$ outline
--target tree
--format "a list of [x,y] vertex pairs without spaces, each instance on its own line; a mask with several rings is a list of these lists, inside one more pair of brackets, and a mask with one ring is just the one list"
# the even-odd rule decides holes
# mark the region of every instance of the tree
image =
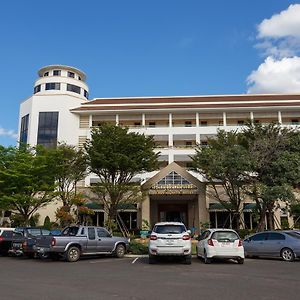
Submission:
[[91,140],[86,143],[85,147],[89,157],[90,167],[91,171],[99,177],[100,182],[95,185],[92,189],[99,198],[108,214],[108,226],[112,229],[116,221],[118,207],[121,203],[136,202],[140,198],[140,185],[131,182],[132,178],[140,172],[156,170],[158,153],[154,153],[155,144],[153,137],[145,136],[141,134],[130,132],[125,128],[105,124],[98,128],[93,129],[91,133]]
[[45,206],[53,200],[55,196],[54,190],[55,186],[52,161],[50,158],[48,150],[42,147],[32,148],[23,145],[19,148],[15,147],[0,147],[0,207],[6,210],[11,210],[21,218],[21,223],[24,225],[29,225],[29,220],[36,212],[40,208]]
[[[240,215],[241,205],[245,195],[244,190],[247,183],[245,175],[249,168],[250,167],[246,149],[239,144],[239,135],[235,132],[231,132],[219,131],[216,137],[208,140],[208,147],[197,146],[196,155],[192,157],[195,170],[202,174],[206,177],[210,186],[212,187],[214,192],[213,195],[222,205],[222,206],[232,214],[236,229],[240,229],[241,221]],[[222,186],[222,190],[218,189]]]
[[78,204],[82,205],[82,195],[79,193],[77,193],[77,184],[80,180],[84,179],[87,173],[88,166],[86,154],[82,150],[70,145],[63,144],[58,145],[57,147],[49,150],[51,154],[52,162],[54,167],[53,171],[56,184],[57,197],[62,201],[63,207],[59,208],[56,214],[57,218],[60,219],[61,225],[63,227],[74,221],[74,214],[72,214],[71,209],[72,205],[78,206]]
[[299,133],[290,129],[282,127],[278,124],[271,123],[266,125],[256,124],[248,124],[241,134],[241,144],[247,149],[251,166],[251,171],[249,174],[249,193],[255,201],[259,217],[258,231],[264,230],[265,226],[265,220],[267,215],[269,229],[274,229],[274,213],[275,205],[278,200],[290,202],[294,199],[293,190],[293,185],[299,182],[300,174],[300,138]]

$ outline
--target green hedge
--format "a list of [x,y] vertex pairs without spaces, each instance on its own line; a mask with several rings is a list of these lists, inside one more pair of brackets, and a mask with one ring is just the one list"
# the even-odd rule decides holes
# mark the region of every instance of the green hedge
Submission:
[[135,241],[131,241],[129,245],[129,253],[138,255],[147,254],[148,254],[148,246],[147,244],[143,244]]

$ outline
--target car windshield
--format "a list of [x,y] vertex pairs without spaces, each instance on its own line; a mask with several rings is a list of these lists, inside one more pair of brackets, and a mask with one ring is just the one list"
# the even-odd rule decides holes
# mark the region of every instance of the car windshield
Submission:
[[300,233],[298,232],[286,232],[286,234],[294,238],[299,239],[300,239]]
[[78,232],[79,228],[80,227],[76,227],[74,226],[72,227],[68,227],[66,228],[62,231],[61,235],[68,236],[76,236]]
[[184,225],[156,225],[153,230],[155,233],[164,234],[180,234],[186,231],[186,229]]
[[234,242],[234,241],[239,239],[238,235],[234,232],[230,231],[216,231],[218,232],[214,232],[212,236],[212,239],[219,241],[217,242],[225,241]]

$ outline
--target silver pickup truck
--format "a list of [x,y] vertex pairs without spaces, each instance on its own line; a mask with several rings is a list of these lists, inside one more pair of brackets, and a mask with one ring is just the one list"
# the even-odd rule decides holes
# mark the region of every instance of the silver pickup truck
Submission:
[[65,228],[59,236],[38,236],[36,240],[35,250],[40,257],[50,257],[55,258],[64,257],[67,261],[72,262],[78,261],[81,255],[89,255],[110,254],[120,258],[124,256],[129,246],[129,239],[121,237],[113,237],[105,228],[89,226],[71,226]]

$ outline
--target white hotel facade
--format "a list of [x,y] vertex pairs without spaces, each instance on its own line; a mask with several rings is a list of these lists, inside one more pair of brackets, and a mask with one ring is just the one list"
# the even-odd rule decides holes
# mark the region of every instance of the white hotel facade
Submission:
[[[88,99],[89,88],[86,83],[86,75],[76,68],[59,65],[50,65],[40,69],[34,87],[34,94],[20,104],[19,141],[32,145],[42,144],[48,146],[61,142],[81,147],[90,136],[92,127],[107,123],[128,127],[132,131],[154,136],[159,153],[160,169],[154,172],[141,174],[135,178],[148,192],[143,202],[136,206],[120,207],[120,214],[129,229],[141,228],[142,219],[149,221],[151,225],[158,221],[182,220],[189,227],[199,229],[203,223],[211,222],[211,227],[230,226],[231,216],[210,195],[204,179],[189,169],[191,161],[190,156],[194,154],[196,144],[206,145],[208,138],[215,136],[220,128],[227,131],[240,129],[247,120],[263,123],[278,122],[285,126],[294,127],[300,124],[300,95],[237,95],[146,97],[102,98]],[[253,228],[255,221],[252,214],[254,205],[250,201],[243,203],[243,217],[246,228]],[[88,205],[95,210],[94,223],[100,226],[106,218],[101,205],[94,203]],[[288,216],[288,212],[283,208],[276,211],[275,224],[278,228],[283,220],[292,224],[292,219]],[[97,177],[91,174],[79,186],[86,188],[97,181]],[[40,211],[42,218],[47,215],[54,220],[54,208]]]

